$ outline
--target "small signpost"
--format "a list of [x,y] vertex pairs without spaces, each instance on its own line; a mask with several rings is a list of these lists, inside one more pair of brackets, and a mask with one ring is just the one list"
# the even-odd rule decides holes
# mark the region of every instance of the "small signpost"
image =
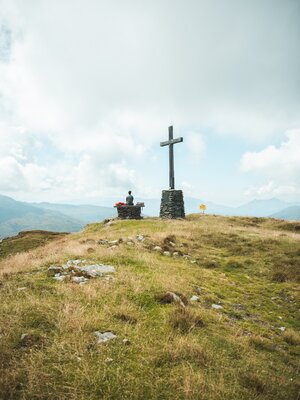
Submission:
[[199,208],[202,212],[202,214],[204,214],[206,209],[207,208],[205,204],[201,204],[199,207]]

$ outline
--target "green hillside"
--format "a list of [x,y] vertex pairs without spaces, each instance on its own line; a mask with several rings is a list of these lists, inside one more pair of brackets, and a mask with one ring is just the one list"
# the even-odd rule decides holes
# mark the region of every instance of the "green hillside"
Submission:
[[[82,232],[60,237],[24,253],[15,250],[16,242],[10,241],[0,263],[0,399],[83,399],[115,399],[294,400],[299,399],[300,384],[299,380],[300,330],[299,320],[300,248],[300,223],[261,218],[252,218],[190,215],[186,220],[163,221],[155,218],[133,221],[112,220],[108,223],[91,224]],[[101,263],[115,268],[115,273],[89,279],[75,263],[85,265]],[[98,344],[104,332],[109,333],[111,340]]]
[[80,221],[80,220],[64,214],[58,211],[39,208],[29,204],[17,201],[5,196],[0,195],[0,238],[16,235],[21,231],[34,230],[46,230],[64,232],[74,232],[82,229],[85,224]]

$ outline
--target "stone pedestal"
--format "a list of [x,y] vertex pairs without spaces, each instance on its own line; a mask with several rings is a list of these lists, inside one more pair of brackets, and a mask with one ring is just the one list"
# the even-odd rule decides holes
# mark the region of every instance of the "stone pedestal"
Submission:
[[171,190],[162,190],[162,196],[160,210],[160,217],[166,219],[186,218],[185,217],[184,202],[182,190],[169,189]]
[[118,213],[118,218],[123,219],[141,219],[141,206],[118,206],[117,208],[116,206]]

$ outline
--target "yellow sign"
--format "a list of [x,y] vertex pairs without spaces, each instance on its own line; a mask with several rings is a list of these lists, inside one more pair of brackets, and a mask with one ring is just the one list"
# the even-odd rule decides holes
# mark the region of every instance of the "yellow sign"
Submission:
[[203,213],[203,215],[206,209],[207,208],[205,204],[201,204],[199,207],[200,209]]

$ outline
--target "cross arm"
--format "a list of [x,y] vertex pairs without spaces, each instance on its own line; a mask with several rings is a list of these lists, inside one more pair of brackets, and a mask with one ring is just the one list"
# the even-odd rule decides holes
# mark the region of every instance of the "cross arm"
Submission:
[[160,145],[161,147],[174,144],[178,143],[183,142],[183,137],[178,138],[174,139],[168,141],[160,142]]

